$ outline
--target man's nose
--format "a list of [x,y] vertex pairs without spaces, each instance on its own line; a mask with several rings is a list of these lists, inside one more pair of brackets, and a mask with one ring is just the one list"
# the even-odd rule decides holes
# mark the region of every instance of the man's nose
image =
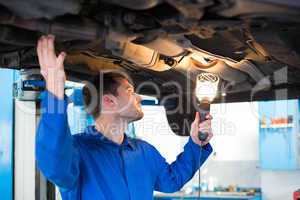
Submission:
[[140,103],[141,103],[142,99],[143,98],[139,95],[135,93],[137,101]]

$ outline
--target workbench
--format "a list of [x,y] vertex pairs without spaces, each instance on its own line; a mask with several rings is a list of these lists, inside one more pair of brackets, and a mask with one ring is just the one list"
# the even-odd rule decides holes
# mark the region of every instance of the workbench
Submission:
[[[245,193],[239,192],[241,193],[235,192],[231,192],[233,193],[227,192],[201,192],[201,195],[200,200],[261,200],[261,195],[259,194],[252,195],[248,195]],[[166,194],[160,193],[155,195],[154,200],[199,200],[197,194],[185,195],[182,193]]]

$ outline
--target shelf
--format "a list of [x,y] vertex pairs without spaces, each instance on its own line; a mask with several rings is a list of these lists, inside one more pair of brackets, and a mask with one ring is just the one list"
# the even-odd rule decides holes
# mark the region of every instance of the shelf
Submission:
[[290,123],[291,124],[282,124],[268,125],[270,126],[265,125],[261,125],[260,128],[264,129],[273,128],[290,128],[294,127],[294,124]]

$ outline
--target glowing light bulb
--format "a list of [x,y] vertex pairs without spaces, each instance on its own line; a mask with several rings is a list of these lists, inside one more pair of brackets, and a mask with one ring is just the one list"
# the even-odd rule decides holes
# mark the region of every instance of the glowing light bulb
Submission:
[[205,101],[212,102],[217,95],[218,91],[219,78],[217,75],[210,73],[202,73],[198,75],[196,81],[196,88],[195,92],[196,96],[200,102]]

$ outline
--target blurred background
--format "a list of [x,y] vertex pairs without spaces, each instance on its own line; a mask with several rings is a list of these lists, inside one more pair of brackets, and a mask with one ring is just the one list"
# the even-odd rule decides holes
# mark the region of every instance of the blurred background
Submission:
[[[293,100],[237,103],[217,104],[211,104],[212,125],[214,136],[211,142],[214,150],[212,154],[200,170],[200,180],[198,172],[179,192],[172,194],[166,194],[155,192],[155,200],[176,199],[214,199],[218,200],[223,199],[282,200],[297,199],[298,191],[300,187],[299,102],[298,98]],[[36,91],[40,83],[22,82],[20,73],[15,71],[0,69],[1,100],[0,127],[0,200],[25,199],[61,199],[58,190],[49,182],[43,176],[36,167],[34,155],[35,132],[39,119],[39,101],[41,93],[33,90],[30,84],[35,85]],[[176,136],[171,130],[167,121],[164,107],[157,105],[158,101],[152,97],[143,96],[143,108],[145,115],[143,119],[134,123],[130,124],[127,134],[131,137],[143,139],[155,146],[170,164],[182,150],[189,137]],[[67,81],[66,88],[66,93],[71,101],[67,110],[72,134],[83,132],[86,127],[93,124],[93,119],[84,110],[81,92],[82,84]]]

